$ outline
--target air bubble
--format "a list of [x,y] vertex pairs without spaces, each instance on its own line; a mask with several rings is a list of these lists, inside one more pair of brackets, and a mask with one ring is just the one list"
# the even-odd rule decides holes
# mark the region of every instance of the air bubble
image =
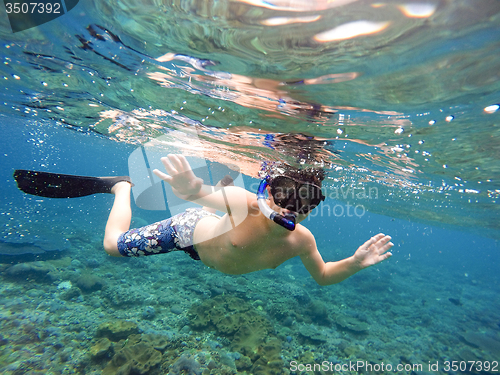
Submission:
[[499,108],[500,110],[500,106],[499,104],[495,104],[485,107],[484,110],[485,112],[490,114],[496,112]]

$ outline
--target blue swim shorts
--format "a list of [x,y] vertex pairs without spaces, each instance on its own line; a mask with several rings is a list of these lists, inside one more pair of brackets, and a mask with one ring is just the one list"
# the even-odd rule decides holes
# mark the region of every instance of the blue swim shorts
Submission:
[[213,216],[218,218],[218,216],[202,209],[196,208],[188,208],[184,212],[162,221],[140,228],[132,229],[120,235],[117,243],[120,254],[127,257],[132,257],[145,256],[164,253],[168,253],[172,251],[184,251],[192,258],[196,260],[200,260],[199,256],[193,245],[193,236],[194,230],[198,222],[203,218],[209,216]]

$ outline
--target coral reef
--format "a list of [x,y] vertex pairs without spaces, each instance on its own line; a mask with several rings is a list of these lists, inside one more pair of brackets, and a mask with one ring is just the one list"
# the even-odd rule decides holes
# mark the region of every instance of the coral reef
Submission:
[[121,347],[117,349],[115,347],[115,353],[111,360],[101,373],[104,375],[136,375],[149,374],[151,370],[159,365],[162,359],[162,353],[154,348],[149,344],[141,341],[134,344],[129,344],[125,341]]
[[[169,342],[166,336],[150,334],[141,334],[131,333],[133,330],[129,322],[120,322],[120,324],[114,323],[115,328],[114,336],[119,328],[121,339],[117,342],[110,341],[107,337],[100,338],[90,347],[90,354],[93,362],[102,364],[104,368],[102,373],[105,375],[118,374],[126,375],[141,374],[149,374],[158,369],[163,358],[163,354],[169,344]],[[105,333],[110,333],[107,329]]]
[[[241,363],[248,362],[247,357],[252,362],[250,369],[253,373],[280,374],[283,362],[279,354],[280,350],[279,341],[275,338],[272,325],[268,319],[247,302],[239,298],[225,295],[219,295],[189,309],[190,323],[193,328],[200,330],[204,329],[213,330],[231,341],[231,349],[242,354],[245,358]],[[246,365],[238,364],[235,366],[245,367]]]
[[272,331],[272,325],[266,317],[253,308],[250,304],[239,298],[230,296],[216,296],[197,306],[192,307],[189,312],[191,317],[190,324],[194,329],[211,329],[216,331],[217,333],[231,338],[233,350],[255,351],[258,346],[265,342],[265,340]]
[[194,357],[184,354],[182,354],[178,360],[173,364],[169,373],[171,375],[201,375],[202,372],[200,368],[200,364],[196,361]]
[[[440,358],[451,358],[464,361],[487,361],[498,356],[500,309],[492,291],[469,281],[458,290],[426,284],[427,280],[411,268],[404,268],[407,277],[396,284],[386,279],[394,292],[389,295],[377,287],[371,295],[360,294],[359,282],[346,281],[341,288],[319,288],[310,277],[293,279],[289,275],[300,275],[301,267],[285,267],[243,276],[225,276],[189,260],[181,252],[144,259],[109,258],[95,249],[102,244],[96,239],[92,245],[83,241],[77,251],[68,250],[71,256],[49,261],[1,265],[0,356],[0,372],[5,375],[62,373],[99,374],[137,374],[160,375],[171,373],[200,375],[269,374],[290,374],[290,361],[301,363],[345,363],[350,360],[397,364],[433,363]],[[447,299],[450,294],[460,296],[462,306],[456,306]],[[452,276],[443,272],[440,280],[451,285]],[[405,296],[412,292],[412,303],[406,298],[394,299],[395,294]],[[367,286],[375,279],[372,275],[360,283]],[[197,278],[180,277],[183,273]]]

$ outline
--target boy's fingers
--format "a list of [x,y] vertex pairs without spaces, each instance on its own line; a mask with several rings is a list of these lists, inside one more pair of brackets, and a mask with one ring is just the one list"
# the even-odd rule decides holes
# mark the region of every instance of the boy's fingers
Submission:
[[[184,158],[185,159],[183,155],[179,155],[175,154],[170,156],[172,156],[172,163],[179,173],[187,172],[184,164],[183,163],[182,158]],[[189,170],[190,168],[186,169]]]
[[161,160],[167,172],[171,175],[173,175],[177,173],[177,172],[174,167],[170,161],[168,157],[162,157]]
[[179,155],[179,158],[185,172],[186,171],[191,170],[191,167],[189,163],[185,157],[184,155]]
[[382,236],[378,239],[377,244],[379,245],[383,245],[392,239],[390,236],[380,235]]
[[364,243],[364,244],[367,248],[373,244],[374,244],[384,236],[382,233],[380,233],[374,236]]
[[171,181],[171,176],[168,175],[162,172],[157,169],[155,169],[154,168],[153,173],[161,179],[167,181],[167,182]]
[[388,243],[379,248],[379,254],[383,254],[388,251],[388,250],[394,246],[395,245],[391,242],[388,242]]
[[178,173],[182,172],[182,166],[178,158],[177,159],[177,155],[171,154],[170,155],[169,153],[168,158],[171,164],[178,172]]

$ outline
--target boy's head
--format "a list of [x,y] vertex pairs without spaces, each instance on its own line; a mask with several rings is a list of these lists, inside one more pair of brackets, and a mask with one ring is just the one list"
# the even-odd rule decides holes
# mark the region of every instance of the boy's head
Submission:
[[326,178],[326,173],[323,169],[310,167],[303,169],[296,168],[291,166],[286,165],[278,167],[275,173],[270,175],[271,181],[273,177],[282,176],[288,177],[301,182],[308,183],[315,185],[321,188],[322,182]]
[[324,169],[314,168],[309,168],[301,169],[286,165],[274,165],[274,168],[268,168],[267,173],[270,189],[270,195],[276,205],[289,211],[304,215],[306,215],[324,200],[325,196],[322,194],[321,185],[326,175]]
[[325,178],[327,174],[322,168],[307,167],[302,169],[280,162],[264,162],[261,167],[260,176],[262,178],[269,178],[270,180],[278,176],[284,176],[292,178],[301,181],[311,183],[317,185],[321,187],[322,182]]

